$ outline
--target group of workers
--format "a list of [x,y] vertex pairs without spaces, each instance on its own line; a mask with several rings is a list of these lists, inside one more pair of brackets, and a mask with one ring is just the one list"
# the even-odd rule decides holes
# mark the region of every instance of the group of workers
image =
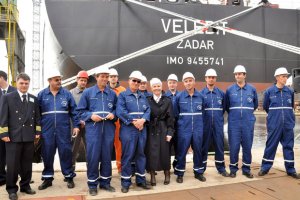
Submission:
[[[171,154],[172,145],[176,154],[172,164],[177,183],[183,183],[183,179],[186,168],[186,154],[191,146],[193,153],[193,167],[194,177],[202,182],[206,181],[204,174],[206,170],[209,145],[213,142],[215,149],[215,165],[219,174],[225,177],[235,178],[238,168],[240,146],[242,146],[242,174],[248,178],[253,178],[251,171],[252,156],[251,152],[253,140],[255,119],[254,111],[258,108],[258,99],[256,89],[246,81],[247,72],[244,66],[238,64],[234,69],[234,75],[236,82],[227,89],[225,93],[216,86],[217,74],[214,69],[208,69],[205,74],[206,87],[199,91],[195,89],[196,82],[193,74],[189,72],[183,74],[182,80],[185,90],[178,92],[177,87],[178,79],[175,74],[170,74],[167,80],[169,91],[163,92],[161,79],[151,78],[150,83],[152,93],[147,90],[147,78],[139,71],[134,71],[129,75],[128,88],[121,87],[118,81],[118,73],[114,68],[101,67],[95,75],[96,83],[93,87],[86,88],[89,77],[87,71],[80,71],[77,76],[77,87],[69,91],[61,86],[62,76],[58,71],[54,70],[48,74],[49,87],[40,91],[37,97],[28,93],[30,78],[26,73],[20,73],[16,79],[16,89],[7,84],[7,74],[0,70],[0,136],[1,140],[0,145],[0,185],[6,184],[6,189],[11,200],[18,200],[18,192],[17,180],[20,175],[20,191],[30,195],[36,193],[30,186],[32,171],[32,163],[35,140],[41,138],[42,144],[42,156],[44,167],[42,174],[42,183],[37,189],[43,190],[51,186],[54,179],[54,157],[57,149],[59,155],[61,170],[68,188],[74,188],[75,166],[79,146],[82,140],[86,151],[87,171],[87,183],[90,195],[95,196],[98,192],[98,188],[111,192],[115,192],[115,188],[110,184],[112,176],[112,153],[115,146],[117,168],[121,178],[121,192],[127,193],[132,183],[131,178],[135,176],[137,186],[147,190],[156,185],[155,175],[157,171],[164,171],[165,176],[164,185],[170,184]],[[289,74],[285,67],[279,67],[274,74],[276,83],[264,92],[263,108],[267,113],[267,129],[268,135],[259,176],[267,175],[273,164],[277,147],[280,141],[283,147],[284,160],[287,174],[293,178],[300,179],[294,167],[294,136],[295,116],[293,111],[294,103],[294,92],[285,85]],[[228,133],[230,156],[229,172],[226,171],[224,156],[224,111],[228,112]],[[150,173],[151,177],[150,182],[146,180],[146,172]]]

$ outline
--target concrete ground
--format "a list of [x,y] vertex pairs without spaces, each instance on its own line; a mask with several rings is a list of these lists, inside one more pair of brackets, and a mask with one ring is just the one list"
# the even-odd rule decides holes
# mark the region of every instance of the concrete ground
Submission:
[[[213,156],[209,156],[208,167],[205,175],[208,181],[204,182],[200,182],[193,177],[192,164],[192,154],[187,155],[187,171],[185,175],[183,184],[176,183],[176,176],[171,175],[171,182],[168,186],[163,184],[164,177],[163,172],[158,172],[157,179],[157,185],[150,190],[145,190],[138,188],[133,184],[128,193],[121,193],[120,177],[115,167],[115,163],[113,163],[113,176],[111,185],[116,188],[116,192],[110,193],[99,189],[98,195],[93,197],[88,194],[86,171],[85,163],[77,163],[77,176],[74,180],[76,185],[74,189],[68,189],[59,170],[59,163],[55,162],[55,179],[53,182],[53,186],[40,192],[37,188],[41,183],[40,177],[43,164],[34,164],[33,181],[32,188],[37,191],[36,195],[29,195],[22,193],[18,193],[19,199],[46,200],[46,199],[61,200],[84,200],[118,198],[126,200],[129,199],[154,199],[158,200],[163,199],[187,199],[191,200],[196,199],[210,199],[208,200],[228,199],[232,200],[237,199],[268,199],[273,200],[277,199],[288,200],[292,199],[299,200],[298,192],[300,192],[300,181],[286,176],[285,172],[281,146],[277,150],[274,166],[268,175],[259,178],[257,175],[263,154],[263,148],[257,148],[252,150],[253,160],[252,166],[252,171],[255,175],[255,178],[249,179],[242,175],[240,170],[235,178],[225,178],[218,174],[214,166],[214,160]],[[296,145],[294,149],[295,153],[296,168],[300,173],[300,145]],[[0,187],[0,200],[9,199],[4,186]],[[228,154],[225,158],[228,167],[229,159]],[[149,179],[149,174],[146,178]]]

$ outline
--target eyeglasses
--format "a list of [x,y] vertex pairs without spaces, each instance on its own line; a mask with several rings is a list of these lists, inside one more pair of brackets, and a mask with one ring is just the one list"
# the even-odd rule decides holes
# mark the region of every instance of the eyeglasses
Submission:
[[132,79],[133,82],[137,83],[141,83],[141,80]]

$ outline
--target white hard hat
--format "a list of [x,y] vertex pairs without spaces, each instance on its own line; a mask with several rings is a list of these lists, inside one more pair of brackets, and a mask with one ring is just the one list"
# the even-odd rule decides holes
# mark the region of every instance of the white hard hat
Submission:
[[234,68],[234,72],[232,73],[246,73],[246,70],[244,66],[242,65],[238,65]]
[[162,83],[160,79],[156,78],[152,78],[150,81],[150,84],[151,86],[155,84],[159,84],[162,85]]
[[287,69],[284,67],[279,67],[281,68],[277,68],[274,74],[274,78],[275,77],[279,75],[288,75],[291,73],[288,73]]
[[118,76],[118,73],[116,69],[112,68],[111,67],[109,75],[114,76]]
[[195,81],[195,79],[194,75],[190,72],[186,72],[183,74],[182,81],[183,81],[187,78],[193,78]]
[[177,75],[173,74],[170,74],[167,79],[168,80],[174,80],[178,82],[178,78]]
[[102,66],[98,69],[97,70],[95,73],[96,74],[109,74],[110,73],[110,69],[106,66]]
[[129,78],[135,78],[141,80],[142,76],[143,76],[141,72],[139,71],[134,71],[130,74]]
[[141,81],[142,82],[147,82],[147,78],[143,75],[142,74]]
[[208,76],[215,76],[216,78],[217,74],[216,71],[213,69],[208,69],[205,74],[206,78]]
[[60,72],[56,69],[54,69],[50,71],[46,76],[47,80],[54,77],[61,77],[62,78],[63,77]]

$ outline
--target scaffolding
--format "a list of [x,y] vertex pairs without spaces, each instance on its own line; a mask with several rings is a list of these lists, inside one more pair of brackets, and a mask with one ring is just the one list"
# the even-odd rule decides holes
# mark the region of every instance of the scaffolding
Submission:
[[7,3],[4,2],[0,7],[1,12],[0,13],[0,20],[2,28],[2,38],[5,39],[6,43],[7,51],[8,65],[8,69],[7,69],[9,76],[9,82],[15,83],[14,82],[13,77],[15,77],[16,71],[17,71],[15,65],[15,58],[16,38],[17,25],[19,14],[15,4]]
[[40,53],[41,55],[40,48],[40,10],[41,0],[32,0],[33,4],[33,26],[32,45],[32,88],[33,92],[39,91],[40,89],[40,82],[41,84],[40,77]]
[[15,85],[15,79],[18,72],[23,72],[25,69],[25,39],[23,34],[20,28],[18,23],[19,19],[19,13],[17,7],[17,0],[0,0],[0,39],[5,40],[6,44],[7,52],[7,58],[8,62],[7,66],[8,78],[8,82],[13,85]]

